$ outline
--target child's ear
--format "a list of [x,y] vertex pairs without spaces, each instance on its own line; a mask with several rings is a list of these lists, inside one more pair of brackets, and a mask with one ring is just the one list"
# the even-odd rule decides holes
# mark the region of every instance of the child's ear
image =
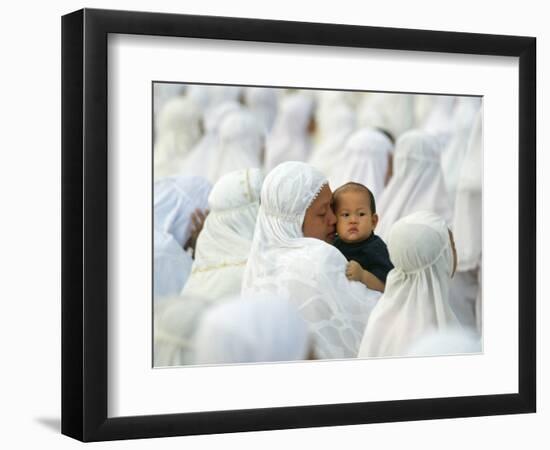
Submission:
[[373,229],[375,229],[377,225],[379,219],[377,214],[375,212],[372,216]]

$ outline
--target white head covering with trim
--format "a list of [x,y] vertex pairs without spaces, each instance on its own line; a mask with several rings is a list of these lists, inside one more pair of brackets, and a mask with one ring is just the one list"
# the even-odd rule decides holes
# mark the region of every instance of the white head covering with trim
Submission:
[[196,333],[194,345],[195,351],[194,364],[221,364],[303,360],[307,359],[310,345],[307,325],[293,305],[285,299],[269,295],[260,295],[249,298],[233,298],[208,310],[203,317]]
[[202,177],[194,176],[179,176],[167,177],[154,183],[154,228],[164,233],[170,234],[180,246],[184,246],[189,238],[191,231],[191,216],[195,209],[206,210],[208,196],[211,189],[210,183]]
[[302,93],[293,93],[283,97],[273,128],[266,145],[265,169],[268,171],[284,161],[290,160],[299,161],[306,161],[309,157],[311,145],[311,140],[308,131],[308,126],[313,115],[314,105],[314,99],[309,95]]
[[382,131],[366,128],[352,134],[338,153],[334,161],[334,170],[330,172],[329,179],[331,187],[335,189],[348,182],[355,182],[363,184],[370,189],[376,200],[382,194],[389,160],[393,151],[393,145],[391,141]]
[[191,297],[199,296],[213,300],[218,300],[230,295],[240,294],[244,271],[251,247],[259,206],[260,192],[263,180],[263,175],[260,169],[242,169],[225,175],[215,184],[210,194],[208,202],[210,212],[205,221],[197,241],[193,266],[191,275],[181,294]]
[[431,211],[441,216],[449,223],[452,215],[441,170],[439,144],[434,137],[420,130],[411,130],[399,138],[396,144],[393,162],[393,175],[379,200],[377,207],[380,218],[376,232],[386,241],[391,226],[402,217],[418,211]]
[[445,221],[435,213],[421,211],[403,218],[394,224],[389,234],[388,243],[388,251],[395,268],[389,272],[386,282],[385,291],[371,314],[362,340],[359,357],[405,356],[410,345],[428,332],[445,330],[449,328],[461,328],[459,323],[449,304],[449,285],[453,267],[453,256],[449,232]]
[[297,307],[304,319],[308,322],[314,341],[314,351],[318,359],[355,357],[366,322],[379,294],[369,290],[362,283],[349,281],[345,275],[346,259],[336,248],[319,239],[304,237],[302,228],[306,211],[327,183],[327,179],[313,167],[301,162],[289,161],[279,165],[268,174],[262,187],[260,207],[252,246],[243,281],[243,293],[248,294],[268,293],[286,298]]

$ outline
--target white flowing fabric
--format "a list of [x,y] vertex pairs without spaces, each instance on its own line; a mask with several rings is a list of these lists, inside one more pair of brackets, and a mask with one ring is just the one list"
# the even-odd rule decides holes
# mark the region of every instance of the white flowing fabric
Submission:
[[314,168],[304,163],[289,161],[279,165],[268,174],[262,187],[260,207],[252,246],[243,281],[243,294],[269,293],[286,298],[297,307],[304,319],[308,322],[314,341],[314,351],[317,359],[355,357],[366,322],[379,294],[369,290],[362,283],[349,281],[345,275],[346,259],[336,248],[318,239],[304,237],[302,227],[306,211],[327,182],[326,178]]
[[247,87],[244,91],[244,100],[245,104],[258,119],[262,123],[266,135],[268,135],[273,126],[277,112],[278,106],[278,101],[277,90],[268,88]]
[[219,129],[224,119],[230,114],[242,109],[242,105],[236,102],[225,102],[215,107],[210,109],[208,113],[204,115],[204,121],[205,133],[197,144],[193,147],[188,156],[182,164],[180,170],[180,174],[193,175],[199,175],[208,178],[211,167],[216,165],[216,158],[219,153]]
[[414,343],[407,352],[408,356],[434,356],[479,353],[481,351],[481,342],[479,336],[469,330],[455,329],[450,329],[440,332],[435,332],[429,333]]
[[223,364],[303,360],[308,358],[309,340],[307,325],[294,306],[284,299],[267,295],[248,298],[233,298],[208,310],[203,317],[195,336],[194,364]]
[[338,153],[334,161],[333,169],[330,173],[329,180],[331,188],[335,189],[348,182],[357,182],[362,184],[369,188],[377,200],[385,189],[384,182],[388,167],[388,162],[393,150],[393,145],[391,141],[383,132],[373,129],[362,129],[352,134],[343,147]]
[[311,165],[323,173],[329,176],[333,172],[338,172],[340,169],[336,162],[339,158],[341,150],[347,140],[356,128],[356,115],[352,107],[344,103],[331,104],[330,109],[326,106],[323,108],[328,110],[319,115],[317,121],[320,132],[320,138],[319,142],[314,148],[308,161]]
[[194,260],[191,274],[182,292],[185,297],[202,297],[214,301],[240,293],[244,271],[251,247],[259,206],[260,193],[263,177],[260,169],[244,169],[224,175],[212,189],[208,202],[210,212],[206,219],[197,241]]
[[402,217],[417,211],[431,211],[441,216],[449,223],[452,215],[440,166],[440,153],[437,140],[433,136],[418,130],[411,130],[400,137],[396,144],[393,163],[393,175],[380,198],[377,208],[379,212],[380,220],[376,232],[386,241],[391,226]]
[[166,298],[154,304],[153,357],[154,367],[173,366],[178,366],[192,364],[194,356],[194,337],[202,316],[211,305],[210,301],[197,297],[184,298],[179,296]]
[[388,251],[395,268],[388,274],[384,293],[379,300],[370,317],[361,344],[359,357],[405,356],[410,345],[427,333],[461,327],[449,304],[449,283],[453,265],[452,249],[447,226],[442,218],[430,212],[417,212],[396,222],[390,232],[388,242]]
[[157,181],[154,185],[154,228],[164,233],[170,234],[176,241],[179,245],[183,247],[189,238],[191,231],[191,216],[196,208],[203,210],[207,207],[207,202],[211,187],[210,183],[202,177],[190,176],[174,176]]
[[283,97],[273,128],[266,145],[265,166],[266,172],[270,170],[282,162],[287,160],[302,161],[306,161],[309,157],[311,145],[311,140],[308,131],[308,126],[313,115],[314,101],[311,96],[301,93],[294,93]]
[[167,101],[159,113],[157,134],[154,149],[154,174],[155,180],[178,173],[181,165],[193,147],[199,141],[201,134],[200,124],[201,114],[199,107],[190,99],[182,96],[178,96]]
[[228,114],[223,120],[219,129],[219,144],[216,149],[216,155],[213,154],[209,162],[207,178],[212,183],[216,183],[220,177],[235,170],[249,168],[261,168],[263,165],[263,152],[265,144],[265,133],[261,124],[253,115],[250,111],[240,110]]
[[414,95],[387,93],[373,93],[364,99],[358,108],[359,124],[361,128],[368,127],[381,129],[390,133],[395,141],[404,133],[415,126]]
[[173,237],[173,236],[155,229],[154,232],[154,276],[153,283],[155,300],[164,297],[178,294],[188,279],[193,261],[191,257]]

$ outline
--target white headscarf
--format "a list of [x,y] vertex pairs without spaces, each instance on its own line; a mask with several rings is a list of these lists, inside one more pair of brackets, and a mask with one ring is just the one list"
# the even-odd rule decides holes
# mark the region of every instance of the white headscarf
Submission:
[[415,122],[414,99],[414,95],[394,93],[373,93],[365,98],[358,108],[359,126],[381,129],[391,134],[395,141],[404,133],[414,127]]
[[219,149],[219,129],[224,118],[232,112],[238,111],[243,107],[239,103],[230,101],[222,103],[216,107],[212,108],[204,116],[203,120],[205,132],[200,141],[194,146],[180,168],[180,173],[190,175],[199,175],[207,178],[212,165],[216,164],[216,159]]
[[431,211],[441,216],[449,223],[452,215],[440,167],[440,153],[437,141],[433,136],[418,130],[411,130],[400,137],[396,144],[393,163],[393,175],[378,202],[378,208],[380,219],[376,232],[386,240],[390,227],[400,218],[417,211]]
[[173,237],[173,236],[155,229],[154,232],[154,278],[153,283],[155,300],[164,297],[178,294],[181,290],[189,276],[191,270],[192,258]]
[[395,267],[388,275],[384,293],[379,300],[370,317],[361,344],[359,357],[404,356],[412,343],[426,333],[460,326],[449,304],[449,284],[453,266],[453,258],[451,244],[447,226],[442,218],[430,212],[418,212],[401,219],[393,225],[389,235],[388,248],[390,258]]
[[308,358],[309,342],[307,325],[294,306],[284,299],[267,295],[261,295],[253,298],[234,298],[215,306],[206,312],[201,321],[195,337],[195,364],[223,364],[303,360]]
[[455,205],[454,224],[453,231],[458,254],[458,270],[462,271],[474,269],[480,266],[482,243],[482,176],[483,170],[482,143],[482,109],[477,114],[474,127],[470,136],[466,153],[461,169],[457,189],[457,196]]
[[263,126],[266,135],[271,131],[277,113],[278,103],[277,91],[275,89],[252,87],[247,87],[244,91],[244,98],[245,104],[249,107],[251,111],[257,118]]
[[207,206],[207,201],[211,186],[209,182],[202,177],[190,176],[174,176],[155,182],[154,187],[154,228],[160,231],[171,235],[181,247],[185,244],[190,237],[191,229],[191,216],[195,209],[199,209],[204,210]]
[[158,179],[178,173],[181,165],[193,147],[198,141],[201,135],[200,122],[201,115],[199,107],[191,99],[181,96],[173,98],[166,102],[159,114],[156,140],[154,148],[154,178]]
[[287,95],[283,98],[270,136],[267,142],[266,149],[265,168],[267,172],[280,163],[287,160],[304,161],[308,159],[311,145],[308,127],[313,114],[314,102],[312,96],[301,93],[295,93]]
[[239,294],[241,290],[242,278],[251,247],[259,206],[260,193],[263,177],[261,169],[243,169],[225,175],[218,181],[211,191],[208,202],[210,210],[196,244],[195,257],[191,275],[181,294],[192,297],[198,296],[214,300],[218,300],[226,296]]
[[262,126],[254,116],[249,111],[243,110],[239,110],[228,114],[223,120],[219,129],[219,144],[217,147],[216,155],[210,159],[207,177],[213,184],[222,176],[234,170],[249,168],[259,168],[263,166],[263,153],[265,142],[265,134]]
[[348,182],[358,182],[368,187],[371,191],[377,200],[384,190],[384,182],[388,167],[389,158],[393,150],[393,145],[391,141],[383,132],[376,130],[366,128],[358,131],[351,135],[341,150],[337,153],[337,157],[334,161],[334,170],[330,171],[329,181],[332,188],[335,189]]
[[266,176],[261,193],[261,202],[252,246],[243,281],[243,294],[269,293],[286,298],[294,304],[308,323],[314,339],[315,354],[319,359],[355,357],[366,321],[379,295],[358,282],[351,282],[345,277],[346,259],[336,248],[318,239],[304,237],[302,227],[306,211],[315,199],[327,181],[321,173],[305,163],[290,161],[279,165]]
[[336,162],[339,159],[341,150],[346,141],[356,128],[356,116],[353,108],[344,102],[331,105],[330,109],[325,105],[323,114],[320,114],[317,123],[320,135],[320,140],[313,150],[308,161],[311,165],[330,177],[333,172],[339,173],[340,168]]

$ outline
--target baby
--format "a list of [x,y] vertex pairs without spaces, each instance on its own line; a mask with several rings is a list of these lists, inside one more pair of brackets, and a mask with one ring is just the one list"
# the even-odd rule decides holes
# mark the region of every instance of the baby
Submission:
[[369,289],[383,292],[388,272],[394,268],[390,260],[386,245],[381,238],[374,234],[374,230],[378,222],[374,196],[368,188],[359,183],[349,182],[336,189],[333,195],[333,206],[337,221],[336,227],[337,235],[334,244],[344,255],[349,262],[346,269],[346,275],[348,279],[363,282]]

